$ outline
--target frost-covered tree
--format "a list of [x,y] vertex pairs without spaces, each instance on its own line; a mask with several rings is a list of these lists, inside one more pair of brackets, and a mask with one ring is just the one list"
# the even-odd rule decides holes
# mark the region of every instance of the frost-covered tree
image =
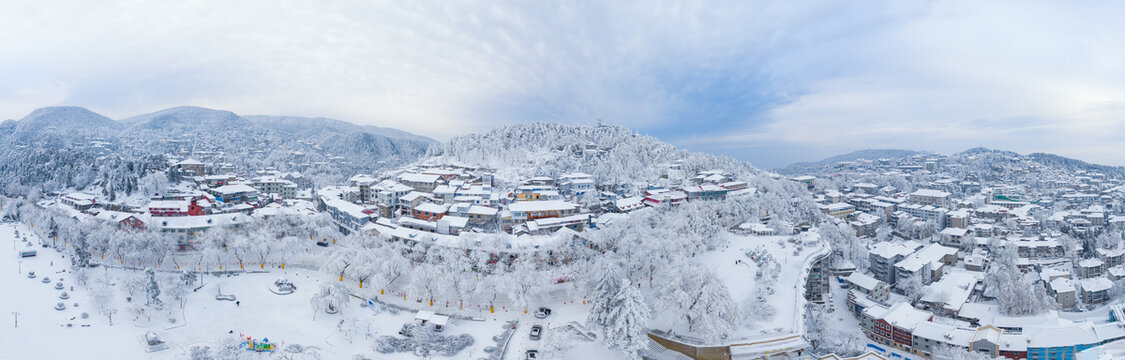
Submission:
[[90,260],[89,245],[87,241],[87,236],[85,232],[80,231],[75,239],[73,248],[74,253],[71,259],[73,268],[80,268],[89,266]]
[[627,359],[639,359],[638,350],[646,346],[648,340],[645,330],[651,315],[648,305],[638,289],[623,279],[612,301],[615,305],[606,316],[610,321],[608,327],[598,329],[603,338],[604,343],[613,349],[617,349],[625,353]]
[[995,246],[993,250],[993,258],[984,279],[985,286],[995,288],[999,309],[1002,314],[1017,316],[1038,314],[1049,309],[1051,304],[1045,302],[1045,298],[1036,296],[1036,290],[1031,281],[1018,269],[1016,261],[1017,257],[1016,251],[1010,246]]
[[737,325],[740,318],[738,307],[732,299],[729,290],[713,272],[690,266],[684,266],[664,280],[660,308],[664,311],[676,314],[687,324],[689,333],[699,336],[708,342],[717,342],[730,335]]
[[805,335],[816,351],[820,353],[834,353],[838,355],[850,356],[857,355],[866,349],[867,338],[858,326],[847,326],[839,322],[834,322],[827,310],[826,305],[811,303],[807,303],[805,317]]
[[590,306],[586,322],[588,326],[598,329],[605,329],[609,328],[614,320],[611,315],[617,305],[616,302],[618,295],[621,291],[620,287],[626,279],[623,278],[618,267],[614,264],[607,261],[598,269],[599,274],[597,282],[592,291]]
[[332,248],[321,268],[322,271],[336,275],[341,283],[345,276],[350,274],[350,269],[355,263],[358,256],[356,250],[350,247],[342,246],[337,246]]
[[311,296],[310,303],[313,309],[313,320],[315,320],[317,313],[331,309],[343,312],[343,307],[348,300],[349,294],[347,290],[342,284],[331,282],[325,282],[320,284],[318,291]]
[[163,304],[159,298],[161,292],[160,287],[155,275],[155,271],[150,268],[145,269],[146,282],[145,289],[147,297],[146,298],[146,304],[159,307]]

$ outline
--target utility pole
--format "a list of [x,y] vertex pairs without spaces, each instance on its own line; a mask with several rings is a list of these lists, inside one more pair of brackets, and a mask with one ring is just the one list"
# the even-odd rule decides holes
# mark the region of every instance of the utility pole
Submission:
[[18,315],[20,315],[20,313],[19,312],[15,312],[13,311],[12,313],[14,317],[15,322],[14,327],[17,328],[18,328]]

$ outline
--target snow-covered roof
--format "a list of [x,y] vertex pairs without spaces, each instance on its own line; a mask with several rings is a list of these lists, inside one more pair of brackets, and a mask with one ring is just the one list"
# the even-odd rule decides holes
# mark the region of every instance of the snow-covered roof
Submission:
[[438,222],[444,222],[448,224],[451,228],[455,228],[459,229],[464,228],[467,226],[469,219],[465,217],[453,216],[443,216]]
[[1104,263],[1102,260],[1095,258],[1082,259],[1084,260],[1079,261],[1078,265],[1081,267],[1087,268],[1100,267],[1104,265]]
[[882,282],[872,277],[857,271],[850,273],[850,275],[844,280],[850,283],[854,284],[860,288],[872,290],[879,286]]
[[422,203],[412,209],[418,211],[431,213],[436,214],[440,214],[445,213],[448,209],[447,205],[431,203]]
[[914,308],[909,303],[903,302],[894,304],[882,318],[892,325],[901,328],[908,329],[912,329],[920,322],[928,321],[932,317],[932,313]]
[[152,201],[147,204],[146,208],[151,209],[175,209],[186,212],[189,208],[190,202],[186,200],[155,200],[157,201]]
[[953,271],[945,275],[938,281],[926,286],[929,291],[925,292],[922,298],[923,301],[933,303],[941,303],[944,308],[948,310],[955,311],[959,310],[968,300],[975,286],[981,279],[978,275],[967,271]]
[[1072,292],[1076,291],[1074,283],[1071,279],[1060,277],[1050,280],[1050,289],[1055,292]]
[[230,185],[224,185],[216,188],[212,188],[211,191],[216,193],[223,194],[232,194],[248,192],[254,192],[257,190],[252,187],[247,185],[241,184],[234,184]]
[[189,158],[174,164],[176,166],[187,165],[191,166],[200,165],[204,165],[202,162]]
[[1106,278],[1102,277],[1093,277],[1079,280],[1079,285],[1084,292],[1093,292],[1109,290],[1114,286],[1113,282]]
[[920,322],[912,331],[913,336],[937,341],[943,343],[948,343],[967,347],[973,336],[973,330],[957,328],[953,326],[945,324],[930,322],[925,322]]
[[1036,348],[1044,348],[1073,346],[1079,344],[1094,344],[1098,343],[1097,337],[1088,331],[1076,326],[1062,327],[1051,329],[1048,331],[1040,331],[1031,336],[1028,346]]
[[947,197],[951,196],[951,193],[946,192],[938,190],[930,189],[920,189],[910,194],[911,196],[934,197]]
[[889,259],[899,256],[906,256],[912,254],[919,246],[918,242],[909,241],[904,242],[881,242],[871,245],[870,253],[884,258]]
[[468,214],[488,216],[494,216],[498,211],[498,209],[490,207],[477,205],[473,205],[469,207],[467,212]]
[[440,175],[428,174],[411,173],[407,173],[399,176],[400,181],[406,182],[421,183],[436,183],[441,177]]
[[427,198],[431,198],[431,194],[423,192],[414,191],[410,191],[410,192],[398,198],[400,201],[411,202],[423,197]]
[[939,233],[942,235],[947,235],[951,236],[964,237],[968,233],[968,229],[958,228],[949,227],[944,229]]
[[197,216],[154,217],[150,217],[142,221],[151,227],[161,229],[195,229],[208,228],[218,226],[223,226],[240,225],[250,222],[252,218],[240,213],[230,213],[226,214],[221,214]]
[[509,210],[515,212],[551,211],[552,210],[568,210],[577,208],[577,205],[563,200],[548,200],[546,201],[518,201],[508,205]]
[[616,208],[620,211],[627,211],[639,208],[644,206],[643,202],[644,198],[640,196],[634,196],[632,197],[622,198],[615,201]]

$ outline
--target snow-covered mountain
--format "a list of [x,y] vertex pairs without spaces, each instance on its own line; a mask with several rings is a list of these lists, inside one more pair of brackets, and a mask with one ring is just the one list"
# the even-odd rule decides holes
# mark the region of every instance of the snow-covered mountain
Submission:
[[397,129],[367,125],[359,125],[340,120],[320,117],[310,117],[262,115],[245,115],[241,117],[260,126],[280,131],[288,132],[301,136],[310,136],[319,135],[334,136],[338,134],[357,133],[367,133],[394,139],[406,139],[438,145],[436,140]]
[[776,170],[780,174],[801,174],[827,165],[845,161],[852,161],[861,159],[876,160],[881,158],[898,159],[921,154],[927,154],[927,152],[899,149],[868,149],[864,150],[859,150],[844,154],[834,156],[814,162],[798,162]]
[[[5,121],[0,127],[0,190],[11,184],[25,186],[31,184],[63,187],[84,186],[117,171],[103,168],[107,163],[119,164],[133,172],[138,162],[158,166],[150,156],[180,155],[191,156],[206,154],[208,161],[230,163],[240,170],[278,169],[284,171],[298,169],[328,177],[327,181],[356,172],[371,171],[413,162],[426,155],[435,144],[434,140],[398,130],[355,125],[332,119],[254,116],[255,122],[229,111],[185,106],[135,116],[117,121],[81,107],[50,107],[37,110],[17,121]],[[93,168],[95,173],[74,181],[73,172],[60,173],[55,169],[67,166]]]
[[761,172],[746,162],[727,157],[686,151],[649,136],[638,134],[627,128],[618,126],[585,126],[535,122],[508,125],[485,132],[454,137],[443,145],[440,154],[432,160],[461,165],[497,169],[497,178],[506,179],[528,178],[535,176],[557,176],[570,172],[584,172],[593,175],[599,184],[625,184],[663,178],[671,172],[690,174],[703,170],[721,170],[736,175],[755,174]]

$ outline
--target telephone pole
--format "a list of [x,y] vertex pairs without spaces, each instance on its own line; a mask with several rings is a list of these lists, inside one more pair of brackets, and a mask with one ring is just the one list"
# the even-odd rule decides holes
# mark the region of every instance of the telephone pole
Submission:
[[15,326],[13,327],[18,328],[18,316],[21,313],[13,311],[12,313],[14,317],[15,324]]

